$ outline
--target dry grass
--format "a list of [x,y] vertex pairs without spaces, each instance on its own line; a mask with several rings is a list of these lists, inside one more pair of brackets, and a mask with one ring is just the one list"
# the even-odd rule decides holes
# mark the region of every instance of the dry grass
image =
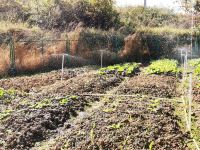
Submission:
[[14,23],[7,21],[1,21],[0,24],[0,33],[9,31],[10,30],[24,30],[34,32],[42,32],[42,30],[38,27],[35,26],[31,28],[25,23]]
[[191,33],[191,29],[175,28],[170,27],[166,26],[164,27],[157,27],[153,28],[147,27],[140,27],[142,28],[138,29],[138,32],[147,33],[158,35],[167,34],[180,36],[183,35],[190,35]]

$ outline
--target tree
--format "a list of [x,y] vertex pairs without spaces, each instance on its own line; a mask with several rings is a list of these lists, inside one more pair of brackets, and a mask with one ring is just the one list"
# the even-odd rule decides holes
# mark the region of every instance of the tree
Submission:
[[190,12],[194,10],[196,13],[200,12],[200,0],[181,0],[183,8],[188,12]]

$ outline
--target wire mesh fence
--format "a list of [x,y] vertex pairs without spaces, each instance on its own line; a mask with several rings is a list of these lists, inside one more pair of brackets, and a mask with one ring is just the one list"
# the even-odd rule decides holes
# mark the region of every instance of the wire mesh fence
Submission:
[[31,40],[30,41],[28,37],[26,40],[18,40],[10,39],[8,43],[3,43],[0,50],[1,55],[1,74],[9,72],[9,69],[14,69],[18,72],[22,73],[23,72],[28,72],[43,71],[57,69],[61,69],[61,67],[75,67],[87,65],[97,65],[101,66],[112,63],[117,61],[117,51],[122,47],[119,47],[123,45],[119,45],[116,38],[110,40],[106,38],[86,37],[75,40],[77,39],[72,38],[60,39],[52,39],[44,38]]

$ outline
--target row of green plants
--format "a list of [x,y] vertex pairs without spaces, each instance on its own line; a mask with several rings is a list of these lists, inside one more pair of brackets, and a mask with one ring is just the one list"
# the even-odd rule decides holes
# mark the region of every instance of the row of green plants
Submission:
[[138,63],[127,63],[123,64],[118,64],[111,66],[105,67],[100,69],[99,73],[102,75],[109,74],[115,74],[125,76],[129,76],[133,75],[139,71],[139,68],[140,64]]
[[147,74],[161,74],[172,75],[176,75],[180,73],[181,71],[181,70],[178,65],[178,61],[174,60],[167,59],[164,59],[160,60],[154,61],[143,71]]
[[[181,69],[178,64],[178,61],[171,59],[162,59],[160,60],[152,61],[150,65],[144,69],[144,73],[147,74],[157,74],[174,75],[179,75],[177,74],[181,73]],[[118,64],[102,68],[99,70],[99,74],[103,75],[108,74],[115,74],[125,76],[130,76],[136,74],[136,73],[141,70],[139,69],[140,65],[139,63],[134,63],[134,62],[132,63]]]
[[194,71],[195,75],[199,76],[200,74],[200,58],[198,59],[193,59],[189,61],[189,65],[193,67],[194,67]]

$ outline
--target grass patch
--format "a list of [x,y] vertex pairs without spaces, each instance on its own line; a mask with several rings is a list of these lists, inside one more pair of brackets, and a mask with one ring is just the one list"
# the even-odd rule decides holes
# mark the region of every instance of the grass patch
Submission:
[[174,28],[166,26],[162,27],[153,27],[155,28],[151,27],[143,27],[137,30],[142,33],[147,33],[151,34],[158,35],[168,34],[181,36],[184,35],[188,35],[188,37],[191,33],[191,30],[189,29],[178,28]]
[[42,32],[42,31],[39,27],[33,26],[35,27],[30,28],[27,23],[14,23],[7,21],[0,21],[0,33],[3,32],[1,33],[9,31],[10,29],[23,30],[35,32]]

